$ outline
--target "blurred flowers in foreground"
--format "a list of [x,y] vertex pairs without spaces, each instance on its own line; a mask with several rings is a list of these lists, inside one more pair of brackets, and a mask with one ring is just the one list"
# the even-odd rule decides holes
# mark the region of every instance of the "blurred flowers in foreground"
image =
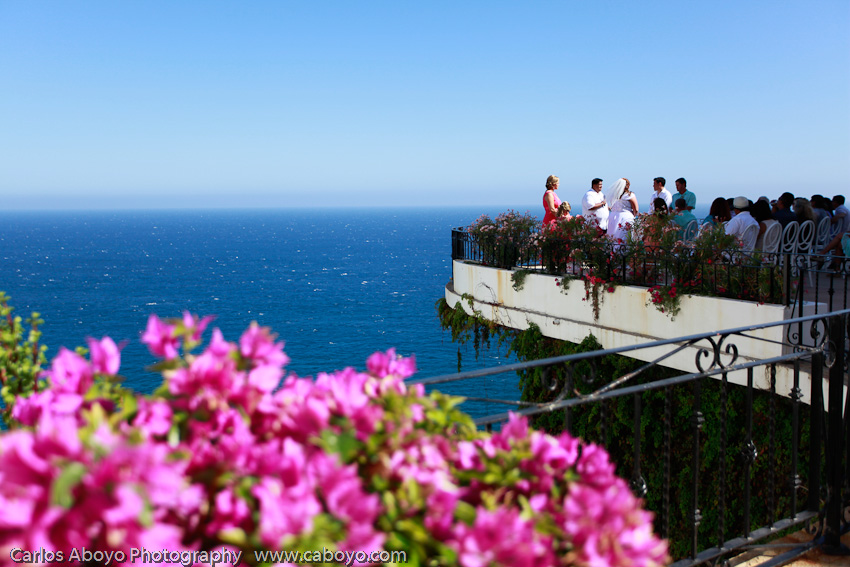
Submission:
[[410,564],[479,566],[610,565],[647,566],[667,563],[667,544],[652,533],[651,515],[617,475],[604,450],[565,434],[556,438],[528,428],[526,419],[514,416],[497,433],[481,433],[457,406],[462,401],[403,382],[416,371],[413,358],[399,358],[393,350],[372,354],[363,373],[351,368],[309,379],[283,373],[288,358],[270,330],[254,324],[235,343],[227,342],[217,328],[201,353],[202,335],[211,319],[188,315],[169,321],[151,316],[142,340],[161,361],[154,368],[163,374],[163,384],[148,397],[118,387],[120,349],[110,338],[89,339],[89,358],[63,348],[30,391],[17,397],[11,407],[10,430],[0,435],[0,547],[5,558],[12,549],[65,551],[82,548],[130,553],[133,548],[180,550],[241,550],[242,562],[255,563],[254,551],[273,549],[363,551],[400,550]]

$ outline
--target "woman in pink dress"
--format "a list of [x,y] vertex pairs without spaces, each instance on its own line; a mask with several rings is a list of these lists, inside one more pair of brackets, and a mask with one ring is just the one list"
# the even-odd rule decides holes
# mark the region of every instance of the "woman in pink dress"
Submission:
[[542,223],[544,227],[548,224],[553,223],[559,218],[559,209],[561,201],[556,194],[559,184],[559,179],[556,175],[551,175],[547,178],[546,185],[546,190],[543,196],[543,203],[545,214]]

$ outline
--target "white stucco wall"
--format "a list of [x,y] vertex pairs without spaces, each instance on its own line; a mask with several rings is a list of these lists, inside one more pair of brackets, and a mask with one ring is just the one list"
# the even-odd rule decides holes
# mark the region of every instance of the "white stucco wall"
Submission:
[[[446,286],[445,297],[451,307],[459,303],[469,315],[475,310],[487,319],[502,325],[522,330],[534,322],[545,336],[577,343],[592,333],[605,349],[640,344],[652,341],[778,321],[786,318],[784,306],[700,296],[683,296],[681,302],[681,310],[674,320],[651,305],[647,288],[619,286],[612,292],[601,292],[602,303],[598,320],[594,320],[591,299],[586,300],[583,281],[571,281],[565,291],[556,285],[557,276],[529,273],[520,292],[513,289],[512,271],[453,261],[453,281]],[[731,336],[725,341],[738,347],[739,363],[782,355],[783,327],[778,326],[747,333],[755,337]],[[688,373],[698,371],[695,360],[700,348],[712,349],[710,343],[705,340],[663,360],[662,364]],[[791,367],[777,366],[777,392],[788,397],[793,386],[793,373]],[[676,349],[669,346],[636,350],[625,355],[645,361],[655,360]],[[769,389],[768,367],[757,367],[754,376],[756,388]],[[801,369],[800,387],[808,404],[811,378],[807,369]],[[746,370],[728,374],[729,382],[746,385]],[[473,298],[472,309],[462,297],[465,293]],[[711,357],[701,360],[705,369],[711,364]]]

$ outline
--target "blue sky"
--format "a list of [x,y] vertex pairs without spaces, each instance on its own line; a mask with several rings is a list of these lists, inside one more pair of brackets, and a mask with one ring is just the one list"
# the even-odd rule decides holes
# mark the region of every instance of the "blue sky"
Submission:
[[51,2],[0,0],[0,190],[5,208],[93,208],[488,205],[537,210],[547,175],[561,176],[560,197],[576,203],[593,178],[629,177],[643,207],[648,202],[652,176],[686,177],[702,205],[717,196],[846,193],[850,163],[850,1],[779,2],[447,2],[123,1]]

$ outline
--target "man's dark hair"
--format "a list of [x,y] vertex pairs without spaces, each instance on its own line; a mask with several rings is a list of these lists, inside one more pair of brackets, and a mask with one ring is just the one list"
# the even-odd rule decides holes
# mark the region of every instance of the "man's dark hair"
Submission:
[[842,195],[837,195],[833,197],[833,201],[835,202],[839,205],[843,205],[845,202],[845,197]]
[[680,198],[676,200],[675,205],[677,210],[685,210],[687,207],[687,203],[684,198]]
[[597,183],[601,183],[603,180],[599,178],[594,178],[591,183],[592,185],[593,186],[597,184]]
[[655,177],[653,181],[658,183],[663,187],[665,187],[666,186],[666,182],[665,178],[661,177]]
[[686,179],[682,177],[681,177],[677,179],[676,182],[678,185],[679,183],[683,186],[686,187],[687,185]]
[[759,200],[754,203],[750,208],[751,214],[756,221],[761,222],[772,219],[774,218],[769,205],[767,201]]
[[779,201],[781,201],[786,209],[790,209],[792,206],[795,198],[793,194],[789,192],[785,192],[779,197]]

